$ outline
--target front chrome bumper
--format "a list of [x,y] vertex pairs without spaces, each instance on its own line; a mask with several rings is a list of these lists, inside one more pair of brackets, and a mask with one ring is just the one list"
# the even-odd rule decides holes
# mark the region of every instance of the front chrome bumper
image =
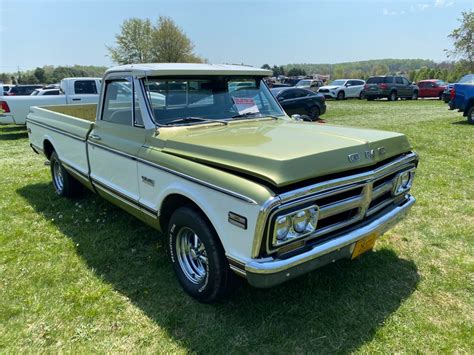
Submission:
[[417,200],[409,194],[403,204],[397,206],[387,213],[383,215],[364,226],[323,243],[315,246],[310,250],[286,259],[273,259],[255,260],[250,262],[245,265],[245,271],[248,282],[255,287],[266,288],[271,287],[306,273],[337,260],[345,258],[350,258],[353,250],[354,244],[359,240],[374,233],[381,235],[391,228],[406,216],[408,211]]

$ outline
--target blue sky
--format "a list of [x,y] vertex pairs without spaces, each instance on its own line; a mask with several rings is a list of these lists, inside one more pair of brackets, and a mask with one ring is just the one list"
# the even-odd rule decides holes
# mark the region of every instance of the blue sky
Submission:
[[194,42],[196,53],[206,58],[212,63],[243,63],[260,66],[264,63],[274,64],[299,63],[334,63],[348,61],[384,58],[425,58],[437,61],[446,60],[443,49],[452,47],[447,34],[457,26],[461,11],[474,8],[474,0],[440,0],[392,1],[387,0],[277,1],[198,1],[170,1],[154,0],[142,1],[80,0],[0,0],[0,72],[46,65],[114,65],[107,56],[106,45],[114,45],[114,35],[119,32],[120,24],[126,19],[132,17],[156,19],[161,15],[171,16]]

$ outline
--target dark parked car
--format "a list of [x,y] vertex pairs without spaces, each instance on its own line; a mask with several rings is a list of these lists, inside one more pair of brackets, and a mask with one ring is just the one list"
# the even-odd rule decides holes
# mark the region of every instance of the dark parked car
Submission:
[[417,83],[417,85],[419,88],[419,96],[420,98],[424,98],[435,97],[440,99],[441,101],[443,92],[446,88],[446,84],[447,85],[444,81],[440,80],[433,79],[429,79],[427,80],[422,80]]
[[307,115],[313,121],[318,120],[320,116],[326,112],[325,96],[306,89],[290,87],[291,88],[277,88],[271,89],[272,94],[274,95],[288,115],[298,114],[301,115]]
[[12,86],[8,92],[7,91],[6,95],[11,96],[24,96],[29,95],[36,89],[40,89],[44,86],[42,85],[15,85],[17,86]]
[[464,117],[467,117],[469,123],[474,125],[474,74],[467,74],[454,84],[451,94],[450,109],[458,109],[459,112],[462,112]]
[[442,99],[445,103],[449,103],[451,99],[451,92],[454,86],[454,84],[447,84],[445,89],[444,90],[442,94]]
[[364,87],[367,100],[373,100],[379,98],[386,98],[390,101],[395,101],[399,98],[404,98],[416,100],[418,98],[419,90],[418,86],[417,86],[404,77],[400,76],[375,76],[368,79]]

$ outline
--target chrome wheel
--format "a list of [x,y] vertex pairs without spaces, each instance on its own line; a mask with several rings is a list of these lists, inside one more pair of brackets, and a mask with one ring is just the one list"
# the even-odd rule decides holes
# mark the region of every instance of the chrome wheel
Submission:
[[187,279],[193,283],[197,284],[204,280],[207,274],[208,259],[205,247],[195,232],[191,229],[187,227],[182,227],[179,231],[176,238],[176,254],[180,267]]
[[57,191],[60,192],[63,190],[64,186],[64,179],[63,175],[62,168],[59,161],[55,159],[53,167],[53,180]]

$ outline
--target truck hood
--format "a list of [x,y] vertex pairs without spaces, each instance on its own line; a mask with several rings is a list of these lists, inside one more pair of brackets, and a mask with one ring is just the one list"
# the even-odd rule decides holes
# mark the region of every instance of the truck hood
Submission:
[[[164,140],[163,152],[205,164],[256,177],[278,187],[316,177],[350,170],[371,165],[388,158],[406,152],[411,148],[406,137],[398,133],[342,127],[298,121],[260,119],[259,120],[232,122],[226,126],[202,126],[165,128],[161,129],[159,137]],[[351,162],[348,155],[359,153],[359,160]],[[367,158],[366,151],[374,150],[375,154],[373,158]]]

